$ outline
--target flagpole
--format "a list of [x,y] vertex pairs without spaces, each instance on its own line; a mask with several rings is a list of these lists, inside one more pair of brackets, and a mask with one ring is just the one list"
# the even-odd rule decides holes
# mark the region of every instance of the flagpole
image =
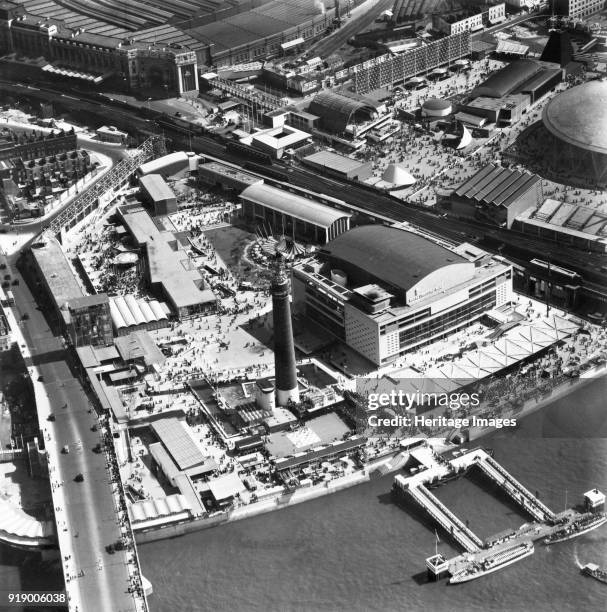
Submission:
[[438,545],[439,539],[436,528],[435,531],[435,554],[438,555]]

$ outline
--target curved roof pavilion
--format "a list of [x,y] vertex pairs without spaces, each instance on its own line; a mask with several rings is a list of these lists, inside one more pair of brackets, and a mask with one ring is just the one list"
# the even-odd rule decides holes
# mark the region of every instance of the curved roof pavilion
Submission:
[[378,225],[367,225],[355,228],[342,234],[323,247],[321,253],[349,274],[359,276],[355,281],[364,283],[378,281],[405,293],[430,274],[444,267],[456,264],[469,264],[468,260],[454,252],[418,234],[397,228]]

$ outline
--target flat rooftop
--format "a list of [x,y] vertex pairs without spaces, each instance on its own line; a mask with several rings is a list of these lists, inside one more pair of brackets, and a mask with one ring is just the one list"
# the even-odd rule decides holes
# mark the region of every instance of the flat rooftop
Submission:
[[546,199],[538,209],[530,208],[517,217],[521,222],[543,228],[549,229],[580,238],[597,241],[604,241],[607,237],[607,215],[591,208],[550,199]]
[[119,213],[126,228],[132,236],[135,242],[138,246],[142,246],[160,234],[160,231],[147,211],[141,206],[133,207],[118,207]]
[[312,137],[311,134],[288,126],[275,127],[268,130],[261,131],[252,135],[252,142],[261,144],[273,149],[285,148],[302,142]]
[[[274,0],[249,11],[219,21],[185,30],[190,35],[196,39],[213,45],[212,50],[215,54],[260,40],[281,33],[290,28],[320,16],[320,11],[313,1],[305,2],[298,0]],[[324,0],[325,8],[333,8],[333,0]]]
[[206,171],[214,173],[218,175],[234,179],[242,183],[250,185],[259,183],[264,181],[260,177],[247,172],[241,169],[236,168],[229,165],[213,161],[198,165],[198,171]]
[[146,247],[151,284],[161,284],[165,292],[176,308],[185,308],[208,302],[214,302],[216,298],[211,289],[204,289],[205,285],[199,271],[195,268],[190,268],[190,261],[185,251],[178,248],[177,242],[173,234],[169,232],[159,232],[155,239],[147,242]]
[[321,151],[305,157],[304,156],[303,161],[323,166],[335,171],[343,173],[347,173],[358,168],[363,165],[360,161],[328,151]]
[[41,274],[45,279],[49,287],[58,308],[62,307],[65,303],[76,298],[81,298],[85,295],[79,284],[56,238],[46,237],[41,241],[32,245],[31,252],[39,267]]
[[180,471],[184,471],[188,469],[205,463],[206,458],[198,447],[182,422],[173,416],[155,421],[151,425],[152,429],[175,462]]
[[151,199],[155,202],[166,200],[174,199],[175,195],[172,190],[161,175],[152,173],[140,177],[139,181],[141,186],[147,193]]

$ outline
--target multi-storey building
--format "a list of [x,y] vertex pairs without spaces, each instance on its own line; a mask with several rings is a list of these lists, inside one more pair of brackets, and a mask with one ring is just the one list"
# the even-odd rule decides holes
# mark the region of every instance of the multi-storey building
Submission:
[[318,259],[293,266],[293,288],[294,310],[302,312],[376,365],[383,365],[391,362],[410,351],[449,335],[472,324],[492,309],[508,304],[512,298],[512,267],[501,258],[495,258],[467,244],[451,250],[419,234],[393,227],[371,225],[356,228],[337,237],[320,250]]
[[505,3],[501,3],[495,5],[486,7],[477,5],[472,6],[463,11],[448,13],[435,13],[432,17],[432,25],[435,30],[449,35],[461,33],[467,31],[473,32],[479,30],[488,25],[499,23],[506,18],[505,11]]
[[6,318],[2,311],[0,307],[0,353],[3,352],[8,351],[13,347],[14,342],[10,327]]
[[[135,90],[155,90],[161,93],[182,95],[198,90],[198,52],[206,59],[204,52],[209,46],[183,34],[179,37],[184,43],[156,43],[156,34],[137,36],[116,36],[89,32],[82,28],[69,28],[62,20],[42,18],[29,12],[21,5],[5,0],[0,3],[0,52],[4,54],[18,54],[33,58],[44,58],[47,63],[41,69],[60,78],[81,78],[97,83],[111,78],[116,85]],[[80,71],[76,76],[72,70]]]
[[606,0],[552,0],[552,9],[555,14],[576,18],[582,18],[593,14],[605,8],[607,3]]
[[54,155],[66,152],[77,148],[77,137],[73,129],[69,131],[54,131],[47,134],[38,132],[22,133],[17,134],[9,131],[3,133],[0,137],[0,161],[17,158],[28,160]]
[[72,343],[76,346],[94,345],[101,346],[112,344],[113,336],[109,301],[105,293],[86,297],[57,239],[45,236],[33,244],[24,261],[25,270],[30,276],[41,293],[39,298],[44,309],[61,327],[68,335]]
[[90,169],[91,165],[90,157],[87,151],[83,150],[74,150],[27,161],[22,158],[12,160],[14,165],[13,176],[13,180],[20,183],[39,182],[54,174],[59,174],[69,177],[74,177],[78,178],[84,175]]
[[110,346],[113,342],[112,321],[110,311],[108,294],[99,294],[71,299],[68,303],[69,320],[68,325],[68,331],[74,346]]

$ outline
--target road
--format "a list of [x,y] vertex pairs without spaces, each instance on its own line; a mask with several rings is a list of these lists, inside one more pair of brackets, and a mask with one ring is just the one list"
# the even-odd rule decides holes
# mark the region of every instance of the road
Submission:
[[[12,288],[16,305],[12,311],[19,323],[19,342],[36,391],[36,401],[40,428],[44,431],[45,446],[48,452],[57,530],[65,576],[69,576],[66,586],[72,597],[72,606],[79,605],[79,612],[115,612],[136,610],[135,600],[128,590],[130,583],[126,550],[109,555],[104,548],[121,537],[105,455],[91,450],[102,440],[99,432],[91,429],[98,424],[97,417],[82,386],[70,370],[61,338],[53,334],[29,289],[15,267],[11,265],[10,274],[21,281]],[[73,480],[78,473],[84,476],[83,483]],[[65,445],[69,445],[69,454],[60,452]],[[49,411],[56,416],[54,422],[48,420]],[[26,320],[21,319],[25,312],[30,317]]]

